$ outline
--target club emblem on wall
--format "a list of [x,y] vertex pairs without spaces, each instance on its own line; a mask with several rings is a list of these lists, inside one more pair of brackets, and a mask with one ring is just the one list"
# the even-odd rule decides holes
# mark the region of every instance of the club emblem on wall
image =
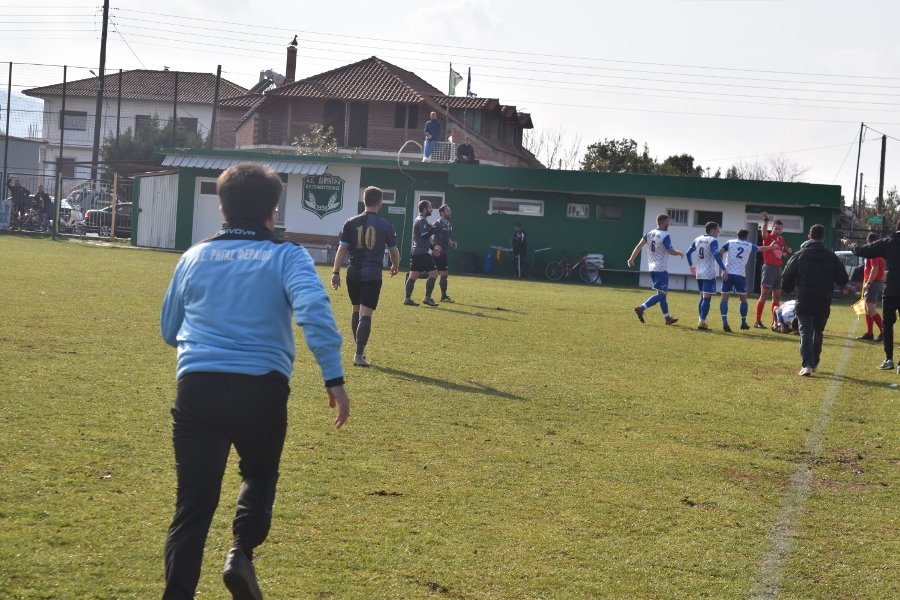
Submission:
[[343,206],[343,193],[344,179],[331,175],[321,175],[319,176],[306,176],[303,181],[303,195],[301,204],[304,209],[315,214],[321,219],[327,215],[341,210]]

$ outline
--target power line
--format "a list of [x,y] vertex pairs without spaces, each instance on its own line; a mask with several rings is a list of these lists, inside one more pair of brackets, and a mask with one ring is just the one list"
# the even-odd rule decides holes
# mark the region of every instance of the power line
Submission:
[[[798,75],[833,78],[869,79],[893,81],[900,81],[900,77],[889,77],[784,71],[680,64],[643,61],[632,61],[594,57],[584,57],[568,55],[549,55],[537,53],[505,50],[498,48],[484,48],[442,44],[407,42],[399,40],[319,32],[307,30],[302,30],[298,32],[333,37],[344,37],[374,41],[421,46],[432,48],[448,48],[456,50],[470,50],[480,52],[488,52],[494,54],[506,54],[547,58],[558,58],[574,60],[606,62],[652,66],[659,66],[708,70],[716,70],[787,75]],[[243,28],[251,27],[264,29],[268,31],[281,31],[294,33],[298,31],[292,29],[253,25],[245,23],[224,21],[164,13],[117,8],[115,10],[128,13],[145,14],[188,20],[239,26]]]

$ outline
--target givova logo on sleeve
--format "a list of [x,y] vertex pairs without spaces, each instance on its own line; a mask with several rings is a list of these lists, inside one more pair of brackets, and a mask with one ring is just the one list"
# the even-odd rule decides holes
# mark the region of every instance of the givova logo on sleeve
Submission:
[[344,179],[331,175],[320,175],[318,176],[305,176],[303,182],[303,197],[300,205],[306,210],[315,214],[321,219],[327,215],[341,210],[343,206],[343,195]]

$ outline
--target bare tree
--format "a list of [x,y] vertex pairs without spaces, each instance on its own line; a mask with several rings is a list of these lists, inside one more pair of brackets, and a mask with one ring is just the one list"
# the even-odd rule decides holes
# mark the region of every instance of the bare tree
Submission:
[[758,160],[751,162],[742,160],[730,167],[727,172],[726,178],[733,179],[756,180],[787,182],[802,182],[802,176],[808,171],[810,167],[803,167],[793,159],[782,154],[772,156],[765,162]]
[[540,162],[549,168],[554,168],[562,170],[575,170],[579,168],[579,156],[581,145],[581,138],[577,134],[574,138],[570,138],[568,132],[561,127],[554,130],[542,130],[538,132],[534,130],[525,130],[523,138],[523,147],[530,151]]
[[809,167],[803,167],[795,160],[783,154],[770,157],[768,163],[768,172],[771,180],[782,182],[801,182],[803,176],[809,169]]

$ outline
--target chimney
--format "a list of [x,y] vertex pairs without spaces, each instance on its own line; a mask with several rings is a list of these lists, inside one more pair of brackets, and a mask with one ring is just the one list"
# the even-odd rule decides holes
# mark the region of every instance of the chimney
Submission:
[[297,54],[297,48],[298,44],[296,35],[294,39],[287,48],[287,57],[284,81],[283,86],[294,82],[295,78]]

